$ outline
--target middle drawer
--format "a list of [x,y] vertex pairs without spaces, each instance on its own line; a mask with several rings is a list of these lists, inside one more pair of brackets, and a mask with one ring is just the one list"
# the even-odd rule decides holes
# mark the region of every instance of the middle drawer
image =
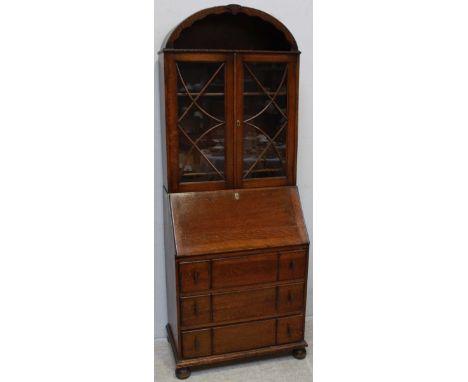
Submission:
[[304,282],[239,291],[217,293],[210,295],[187,297],[181,297],[180,301],[181,323],[183,327],[200,327],[206,325],[248,319],[258,319],[264,317],[269,317],[281,314],[297,313],[303,311],[304,291]]

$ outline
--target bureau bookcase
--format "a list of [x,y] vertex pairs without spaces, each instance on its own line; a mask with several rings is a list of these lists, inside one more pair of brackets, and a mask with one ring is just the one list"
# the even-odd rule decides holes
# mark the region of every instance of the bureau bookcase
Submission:
[[296,172],[299,52],[294,38],[285,26],[270,15],[258,10],[237,5],[228,5],[200,11],[186,19],[171,32],[159,53],[162,105],[162,133],[164,169],[164,210],[166,277],[168,312],[167,333],[175,358],[177,378],[188,378],[192,368],[262,356],[291,352],[298,360],[306,357],[304,335],[309,243],[296,184]]

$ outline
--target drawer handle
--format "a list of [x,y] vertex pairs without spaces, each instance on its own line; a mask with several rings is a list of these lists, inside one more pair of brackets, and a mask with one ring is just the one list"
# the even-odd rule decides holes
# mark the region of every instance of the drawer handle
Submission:
[[294,298],[294,294],[290,291],[288,291],[288,295],[287,299],[288,297],[288,302],[292,303],[290,302],[292,302]]
[[198,283],[200,275],[200,274],[198,271],[194,271],[193,273],[193,277],[194,283]]
[[295,271],[296,265],[295,261],[293,260],[291,260],[289,266],[290,270]]
[[292,336],[292,332],[290,324],[287,324],[287,333],[288,337],[291,337]]
[[198,351],[199,349],[199,345],[200,347],[198,337],[195,337],[194,342],[194,347],[195,351]]
[[197,302],[194,302],[193,307],[193,312],[195,316],[198,316],[199,311]]

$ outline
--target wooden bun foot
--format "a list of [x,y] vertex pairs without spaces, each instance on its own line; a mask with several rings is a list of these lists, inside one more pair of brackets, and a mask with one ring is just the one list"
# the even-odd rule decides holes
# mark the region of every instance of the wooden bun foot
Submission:
[[295,349],[292,354],[294,358],[301,360],[305,358],[306,358],[306,353],[307,355],[306,349],[302,348],[303,349]]
[[188,368],[183,368],[179,369],[176,369],[175,373],[177,378],[180,379],[186,379],[190,377],[191,373],[190,369]]

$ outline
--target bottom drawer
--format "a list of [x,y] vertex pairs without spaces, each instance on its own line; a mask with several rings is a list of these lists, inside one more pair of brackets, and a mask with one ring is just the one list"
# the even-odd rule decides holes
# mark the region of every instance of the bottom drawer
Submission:
[[191,358],[207,356],[211,355],[211,329],[203,329],[205,330],[200,330],[185,332],[182,333],[182,342],[183,354],[184,358]]
[[183,358],[194,358],[257,349],[276,345],[280,345],[302,341],[304,337],[304,315],[302,315],[273,319],[230,325],[199,330],[186,331],[182,332],[182,348]]
[[276,320],[272,320],[260,321],[242,324],[231,325],[223,327],[213,328],[213,354],[220,354],[259,348],[275,345]]
[[282,318],[278,319],[277,332],[277,343],[278,345],[296,342],[303,340],[304,334],[304,316],[297,316]]

